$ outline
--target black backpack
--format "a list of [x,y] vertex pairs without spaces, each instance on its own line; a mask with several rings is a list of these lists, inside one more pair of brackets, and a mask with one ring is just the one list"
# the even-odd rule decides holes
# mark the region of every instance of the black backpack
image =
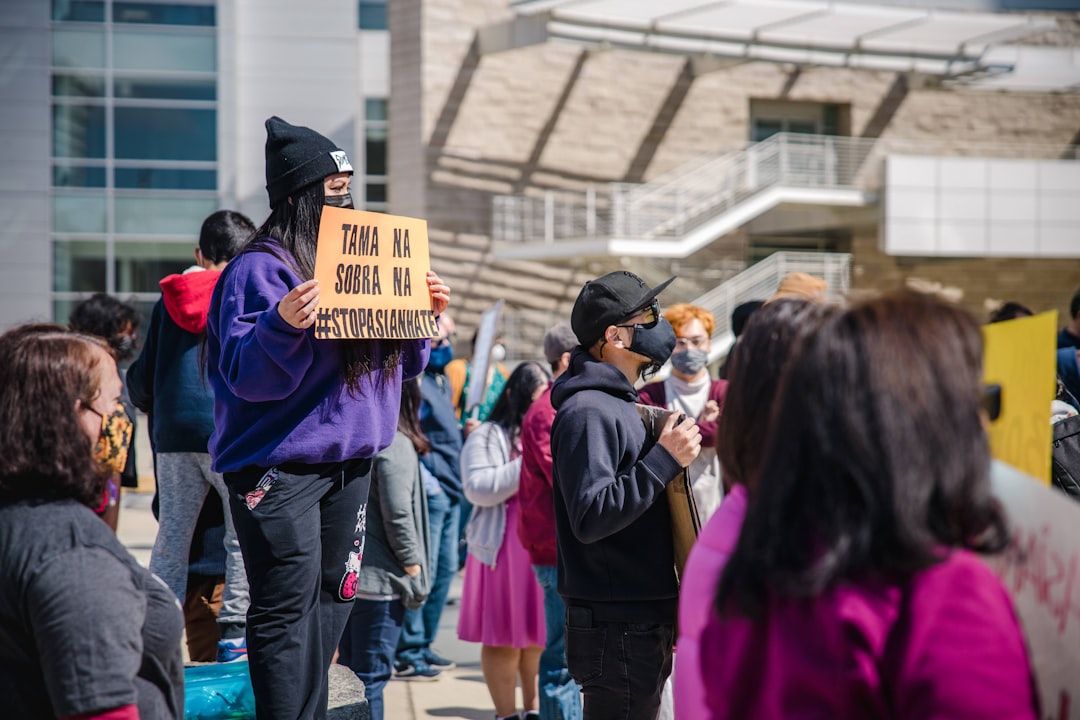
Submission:
[[1055,423],[1052,427],[1053,436],[1052,459],[1052,484],[1075,500],[1080,501],[1080,414]]

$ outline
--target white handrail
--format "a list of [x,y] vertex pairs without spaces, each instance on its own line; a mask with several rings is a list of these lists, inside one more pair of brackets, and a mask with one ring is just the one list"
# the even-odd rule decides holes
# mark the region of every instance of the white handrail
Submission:
[[781,133],[733,152],[698,158],[645,184],[610,183],[590,186],[582,192],[548,190],[542,195],[503,195],[493,198],[493,240],[512,243],[558,243],[600,238],[655,241],[675,241],[748,200],[775,187],[823,190],[878,190],[881,186],[882,160],[888,154],[905,154],[1077,160],[1080,154],[1076,146],[1004,144],[945,145],[932,140],[876,139]]

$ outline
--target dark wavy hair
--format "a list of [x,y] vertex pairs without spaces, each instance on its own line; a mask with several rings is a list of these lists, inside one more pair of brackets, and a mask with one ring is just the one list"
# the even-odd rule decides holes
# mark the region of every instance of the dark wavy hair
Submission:
[[90,297],[78,303],[72,310],[69,317],[69,327],[74,331],[103,338],[112,348],[118,361],[125,361],[134,356],[135,345],[123,350],[120,344],[121,338],[126,331],[137,331],[141,322],[141,315],[134,306],[104,293],[96,293]]
[[1009,539],[1003,512],[988,488],[989,448],[981,414],[982,335],[972,314],[934,297],[906,291],[859,303],[825,320],[789,365],[781,382],[763,462],[737,546],[720,579],[715,600],[717,612],[760,618],[770,597],[799,598],[815,597],[842,582],[877,578],[901,580],[944,559],[944,548],[961,547],[986,552],[1002,551]]
[[418,455],[424,455],[431,451],[431,443],[421,428],[419,415],[421,399],[420,379],[415,379],[402,382],[401,398],[397,430],[408,437]]
[[[253,233],[242,252],[267,252],[288,265],[305,281],[313,278],[320,219],[325,200],[323,181],[319,181],[291,194],[289,198],[278,203],[261,226]],[[339,351],[341,355],[341,365],[345,383],[352,395],[357,396],[361,393],[360,380],[378,369],[382,372],[379,382],[385,385],[401,362],[402,344],[399,340],[324,340],[320,342]],[[377,369],[373,362],[375,357],[381,357],[381,363]],[[288,255],[280,253],[282,247]]]
[[89,403],[99,391],[96,373],[98,364],[112,357],[112,351],[102,338],[71,332],[49,323],[17,327],[0,337],[0,412],[5,419],[5,431],[0,437],[0,502],[22,499],[74,499],[90,506],[99,500],[102,477],[93,458],[93,446],[79,422],[75,402]]
[[550,380],[550,373],[539,363],[530,361],[520,364],[511,374],[490,413],[487,420],[502,427],[513,445],[518,438],[524,416],[533,401],[532,396],[538,388],[546,386]]
[[825,318],[837,312],[839,308],[800,298],[787,298],[774,301],[756,310],[749,320],[739,340],[734,346],[728,361],[728,387],[723,411],[717,428],[716,449],[721,463],[725,488],[729,489],[735,483],[751,485],[761,466],[775,397],[782,373],[797,346],[816,329]]
[[1017,302],[1010,301],[1004,303],[996,310],[990,314],[989,323],[994,323],[1032,316],[1034,313],[1027,307]]

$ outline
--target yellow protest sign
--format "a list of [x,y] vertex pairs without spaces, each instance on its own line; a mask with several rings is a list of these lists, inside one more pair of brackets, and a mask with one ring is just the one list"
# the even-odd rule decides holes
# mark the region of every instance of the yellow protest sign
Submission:
[[319,281],[320,297],[315,326],[315,337],[321,339],[407,339],[438,336],[426,279],[430,264],[426,220],[325,206],[321,217],[314,276]]
[[1030,317],[987,325],[983,328],[984,346],[984,382],[1001,385],[1001,415],[991,425],[989,434],[992,455],[997,459],[1045,482],[1050,482],[1052,433],[1050,422],[1050,405],[1056,393],[1056,372],[1055,339],[1057,327],[1057,312],[1050,312]]

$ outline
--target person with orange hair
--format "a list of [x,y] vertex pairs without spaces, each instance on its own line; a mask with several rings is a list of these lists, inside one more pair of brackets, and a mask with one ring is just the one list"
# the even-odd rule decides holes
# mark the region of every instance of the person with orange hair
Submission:
[[663,407],[680,412],[696,420],[701,433],[701,452],[689,468],[693,491],[702,523],[708,520],[719,504],[723,494],[719,462],[715,448],[716,432],[727,389],[727,380],[711,380],[707,368],[712,335],[715,329],[715,319],[707,309],[691,304],[676,304],[667,309],[664,316],[675,330],[676,346],[671,358],[672,369],[669,377],[662,381],[645,385],[639,391],[639,400],[645,404]]

